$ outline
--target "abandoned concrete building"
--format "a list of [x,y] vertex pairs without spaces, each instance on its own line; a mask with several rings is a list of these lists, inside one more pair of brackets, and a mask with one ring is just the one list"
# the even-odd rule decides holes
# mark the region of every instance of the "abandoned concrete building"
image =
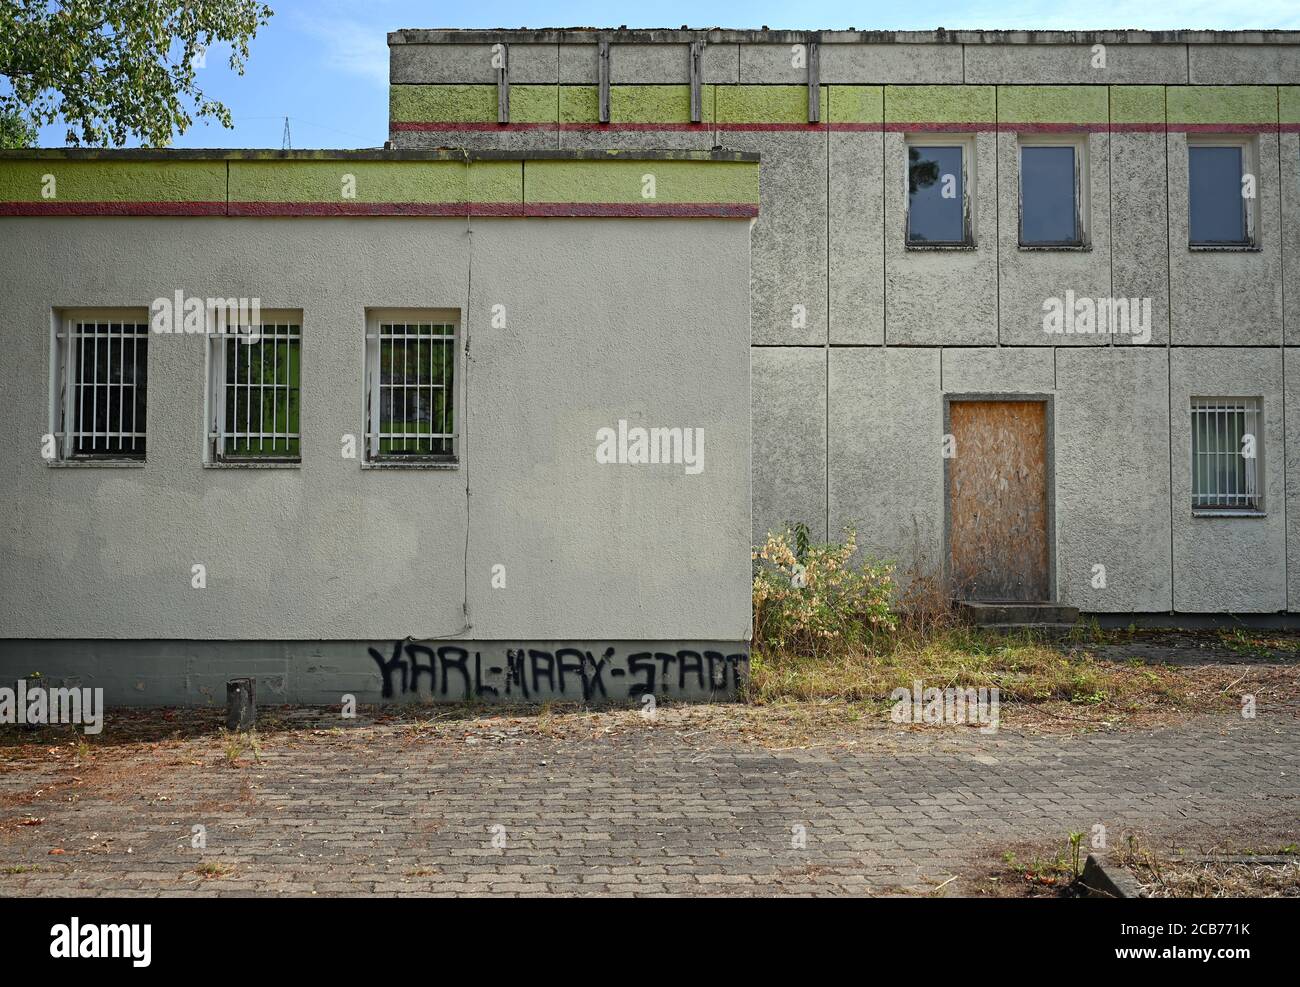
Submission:
[[[598,699],[729,694],[748,661],[750,543],[792,522],[832,539],[854,524],[862,550],[911,572],[948,572],[956,592],[975,600],[1052,601],[1101,615],[1300,614],[1300,33],[598,31],[594,30],[403,30],[390,34],[390,138],[384,150],[341,152],[26,151],[0,154],[0,254],[8,335],[0,382],[9,427],[0,437],[0,669],[78,677],[120,702],[209,701],[230,674],[257,674],[260,688],[291,702],[383,697]],[[230,309],[234,333],[211,332],[211,312]]]

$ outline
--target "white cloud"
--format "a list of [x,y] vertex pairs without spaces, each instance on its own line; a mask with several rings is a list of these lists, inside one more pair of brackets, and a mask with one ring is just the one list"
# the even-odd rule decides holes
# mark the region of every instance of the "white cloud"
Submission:
[[298,18],[300,29],[324,45],[322,63],[328,68],[361,78],[378,85],[387,86],[389,78],[389,53],[386,34],[370,25],[347,19],[324,16],[303,15]]

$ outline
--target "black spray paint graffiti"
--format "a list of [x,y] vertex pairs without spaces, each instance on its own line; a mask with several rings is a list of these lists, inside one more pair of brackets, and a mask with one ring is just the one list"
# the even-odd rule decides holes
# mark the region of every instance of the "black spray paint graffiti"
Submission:
[[612,646],[600,653],[568,647],[550,651],[532,648],[506,649],[503,665],[492,655],[454,645],[433,646],[396,641],[389,658],[373,646],[368,649],[382,676],[382,697],[389,698],[419,693],[421,682],[427,678],[429,696],[457,700],[488,700],[507,697],[516,698],[629,699],[634,700],[643,695],[733,693],[748,675],[748,654],[726,654],[716,651],[636,652],[619,661]]

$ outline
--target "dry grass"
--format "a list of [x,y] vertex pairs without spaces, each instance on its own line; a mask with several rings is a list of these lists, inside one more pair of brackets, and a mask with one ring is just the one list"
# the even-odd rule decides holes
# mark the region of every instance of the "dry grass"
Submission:
[[206,880],[223,878],[229,876],[234,872],[234,868],[229,864],[219,861],[205,861],[194,869],[195,873]]
[[1112,856],[1113,862],[1130,870],[1141,885],[1145,896],[1155,898],[1300,898],[1300,856],[1295,856],[1297,848],[1293,843],[1256,854],[1262,859],[1250,860],[1249,855],[1237,854],[1206,855],[1187,858],[1154,850],[1142,839],[1135,836],[1123,842]]
[[[901,636],[890,649],[817,659],[756,652],[751,664],[750,701],[760,706],[815,702],[856,705],[867,715],[886,715],[891,691],[921,681],[926,688],[998,688],[1005,719],[1032,712],[1092,724],[1112,724],[1146,713],[1228,712],[1236,708],[1246,682],[1269,678],[1268,670],[1241,672],[1240,668],[1209,665],[1194,669],[1097,659],[1087,652],[1027,632],[1006,636],[958,626],[927,637]],[[1295,681],[1295,669],[1282,668],[1274,676]]]

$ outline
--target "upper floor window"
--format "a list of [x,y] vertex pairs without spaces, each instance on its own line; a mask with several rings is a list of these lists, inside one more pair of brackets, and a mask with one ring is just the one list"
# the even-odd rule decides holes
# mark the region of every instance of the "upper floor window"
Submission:
[[1263,509],[1261,482],[1262,473],[1263,439],[1261,432],[1261,401],[1258,397],[1242,398],[1192,398],[1192,504],[1194,512],[1257,512]]
[[1079,247],[1085,244],[1083,196],[1083,179],[1086,145],[1083,141],[1063,140],[1022,142],[1020,149],[1020,245],[1037,247]]
[[147,382],[149,329],[147,312],[100,311],[63,313],[56,327],[56,363],[51,414],[57,457],[61,461],[144,460],[146,449]]
[[1256,200],[1256,170],[1253,165],[1255,143],[1249,138],[1217,137],[1196,138],[1188,137],[1188,172],[1189,242],[1192,247],[1254,247],[1254,204]]
[[435,464],[456,462],[455,387],[457,320],[455,313],[417,310],[392,310],[368,312],[366,336],[366,460],[375,463]]
[[906,240],[907,246],[973,246],[971,199],[973,144],[967,139],[957,139],[908,142],[908,199]]

